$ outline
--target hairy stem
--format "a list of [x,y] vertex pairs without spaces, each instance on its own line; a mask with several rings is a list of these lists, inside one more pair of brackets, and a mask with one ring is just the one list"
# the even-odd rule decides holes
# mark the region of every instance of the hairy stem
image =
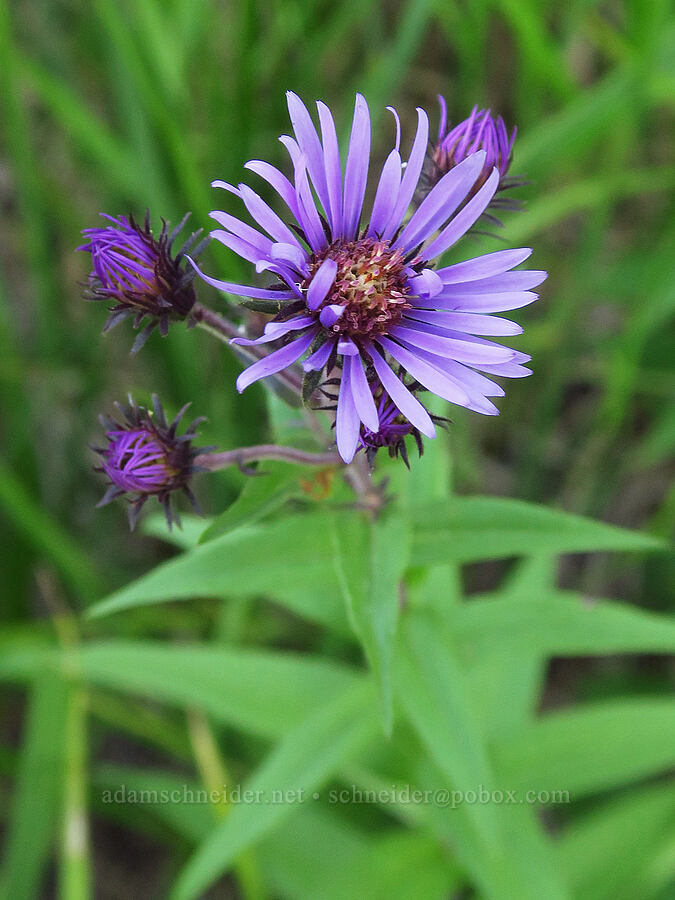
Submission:
[[[232,338],[241,337],[241,332],[235,324],[203,304],[196,302],[192,309],[192,315],[199,326],[220,340],[229,345]],[[291,369],[277,372],[274,377],[288,388],[295,394],[301,395],[302,389],[302,377]],[[254,361],[263,357],[266,353],[265,349],[252,346],[244,349],[240,347],[232,348],[237,355],[242,356],[250,361]]]
[[321,453],[304,451],[294,448],[271,444],[263,444],[212,454],[202,454],[196,457],[195,466],[213,471],[223,469],[232,465],[242,466],[258,460],[268,459],[299,464],[324,466],[329,465],[344,465],[337,452],[327,452]]
[[214,311],[198,302],[196,302],[192,309],[192,315],[197,322],[207,330],[213,333],[215,332],[216,336],[227,341],[234,337],[240,336],[239,330],[233,323]]

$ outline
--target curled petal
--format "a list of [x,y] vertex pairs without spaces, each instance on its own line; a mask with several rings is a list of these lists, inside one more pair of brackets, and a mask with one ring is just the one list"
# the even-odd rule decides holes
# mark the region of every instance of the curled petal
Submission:
[[337,265],[335,261],[331,259],[325,259],[314,276],[307,290],[307,305],[310,310],[316,310],[325,299],[335,280],[337,269]]
[[338,304],[330,304],[322,309],[319,316],[322,325],[327,328],[331,328],[345,312],[345,307]]

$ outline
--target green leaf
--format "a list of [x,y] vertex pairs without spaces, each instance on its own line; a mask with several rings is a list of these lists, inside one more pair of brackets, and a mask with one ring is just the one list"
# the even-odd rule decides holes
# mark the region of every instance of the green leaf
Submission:
[[[402,623],[402,644],[397,672],[397,692],[407,717],[429,753],[448,779],[448,783],[442,786],[462,791],[475,790],[480,784],[488,791],[494,789],[494,775],[472,705],[467,684],[450,641],[434,620],[418,612],[411,612]],[[470,805],[467,813],[482,841],[484,848],[491,848],[499,852],[500,838],[494,805]]]
[[[493,804],[495,815],[500,826],[501,849],[491,845],[486,848],[470,817],[475,804],[454,803],[450,794],[449,803],[435,800],[441,790],[448,794],[447,776],[424,754],[417,754],[412,771],[412,781],[415,787],[429,792],[434,799],[430,802],[417,805],[405,811],[414,815],[413,822],[430,830],[442,844],[451,846],[455,855],[478,889],[481,896],[494,900],[539,900],[543,897],[552,900],[567,900],[568,895],[556,869],[549,839],[531,806]],[[496,790],[503,790],[511,786],[498,781]],[[480,792],[480,784],[469,789]]]
[[400,604],[400,584],[409,559],[410,533],[406,520],[399,510],[393,509],[375,521],[366,513],[347,513],[335,516],[333,522],[333,539],[336,571],[342,587],[350,621],[361,642],[378,685],[385,733],[391,734],[393,715],[392,670],[393,646]]
[[458,639],[469,644],[472,655],[479,658],[505,645],[511,654],[527,649],[545,655],[587,655],[604,653],[675,652],[675,620],[640,609],[607,601],[590,601],[583,598],[571,599],[562,592],[552,592],[547,596],[521,600],[477,599],[452,609],[448,614],[450,625]]
[[560,511],[521,501],[494,497],[453,497],[449,502],[439,502],[411,507],[415,526],[412,559],[414,565],[435,565],[452,561],[464,563],[522,555],[553,554],[607,550],[660,550],[664,544],[656,538]]
[[163,702],[202,709],[221,721],[267,738],[276,738],[293,728],[312,710],[327,703],[359,679],[357,673],[329,662],[280,652],[201,646],[171,646],[145,641],[107,641],[88,645],[62,660],[67,672],[69,665],[89,682],[110,689],[138,694]]
[[193,549],[199,542],[200,537],[213,520],[190,513],[181,513],[181,527],[173,527],[169,529],[164,513],[152,513],[143,519],[140,524],[140,529],[144,535],[160,539],[182,550]]
[[324,704],[284,738],[242,789],[252,791],[257,801],[237,805],[192,857],[179,877],[171,896],[172,900],[188,900],[203,895],[204,890],[230,867],[235,858],[281,823],[298,804],[306,801],[308,793],[321,786],[336,770],[364,747],[377,733],[372,714],[373,699],[368,685],[359,685],[348,689],[339,696]]
[[314,394],[321,382],[322,378],[322,372],[319,370],[312,370],[304,374],[302,384],[302,400],[304,405],[311,408],[311,402]]
[[274,896],[291,897],[295,900],[313,900],[317,897],[324,897],[325,891],[332,891],[334,882],[339,879],[345,870],[350,870],[358,859],[371,848],[372,842],[367,833],[355,823],[349,823],[326,809],[317,801],[296,809],[280,828],[275,828],[260,844],[255,852],[274,890]]
[[270,524],[247,527],[221,536],[164,564],[89,609],[89,616],[98,617],[122,610],[172,599],[190,598],[195,596],[244,597],[264,595],[282,600],[296,589],[312,590],[316,617],[320,622],[344,619],[341,609],[331,606],[330,599],[338,594],[337,578],[334,574],[330,538],[331,518],[326,512],[288,517]]
[[672,866],[661,871],[656,862],[660,853],[671,848],[675,834],[675,785],[660,783],[637,789],[605,802],[574,821],[566,829],[558,843],[557,854],[559,865],[566,875],[577,899],[582,900],[633,900],[637,897],[643,898],[665,896],[666,883],[672,875]]
[[29,900],[42,895],[41,885],[53,842],[60,804],[64,761],[65,731],[68,697],[68,687],[65,681],[51,673],[37,679],[31,696],[25,735],[22,744],[14,799],[5,846],[2,877],[3,896],[16,900]]
[[274,831],[259,849],[258,855],[279,894],[297,900],[351,900],[355,897],[365,897],[369,900],[409,900],[415,896],[429,900],[443,900],[459,888],[461,882],[456,868],[435,839],[420,833],[391,830],[382,835],[368,833],[322,809],[304,808],[296,811],[283,827]]
[[204,530],[199,540],[200,545],[221,535],[232,531],[244,525],[251,524],[282,506],[289,499],[300,492],[299,480],[304,470],[292,464],[276,463],[267,463],[253,475],[249,477],[237,499]]
[[[538,646],[518,645],[517,653],[513,651],[513,631],[495,638],[487,652],[481,652],[468,635],[458,638],[470,644],[465,650],[469,668],[469,679],[476,709],[479,713],[483,730],[487,737],[511,731],[534,717],[540,692],[545,679],[546,655]],[[555,557],[528,557],[518,562],[505,578],[498,592],[490,596],[495,600],[525,602],[520,598],[553,596],[556,570]],[[449,627],[453,634],[459,620],[463,622],[462,610],[451,610],[448,616]],[[479,601],[472,598],[470,606]],[[453,618],[455,612],[460,614]]]
[[493,758],[504,783],[522,791],[567,791],[571,800],[658,774],[675,763],[675,704],[670,698],[645,698],[641,699],[620,699],[548,714],[513,735],[493,743]]

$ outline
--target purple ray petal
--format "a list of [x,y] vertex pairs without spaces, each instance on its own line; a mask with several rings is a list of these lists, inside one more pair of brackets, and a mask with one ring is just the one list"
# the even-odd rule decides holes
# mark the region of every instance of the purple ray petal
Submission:
[[304,329],[314,324],[314,317],[306,316],[301,317],[284,322],[268,322],[265,327],[264,334],[256,339],[250,339],[241,337],[233,338],[230,342],[231,344],[247,346],[264,344],[278,340],[285,335],[293,331]]
[[338,354],[345,356],[352,356],[358,354],[359,352],[358,348],[350,338],[341,338],[338,342]]
[[367,236],[373,237],[381,235],[393,212],[400,186],[402,167],[400,155],[397,150],[392,150],[386,160],[382,170],[374,202]]
[[358,228],[362,210],[368,172],[370,152],[370,118],[368,106],[362,95],[357,94],[355,104],[353,120],[346,164],[344,185],[343,220],[342,235],[349,240],[354,238]]
[[323,151],[320,141],[308,110],[298,96],[289,90],[286,96],[291,123],[300,149],[307,159],[307,168],[320,201],[327,215],[330,210]]
[[443,140],[445,134],[447,122],[447,105],[444,97],[439,94],[437,96],[441,110],[439,126],[438,139],[439,142]]
[[516,362],[493,365],[480,364],[480,370],[496,376],[515,378],[526,377],[532,374],[532,370]]
[[316,253],[325,247],[327,243],[326,237],[314,201],[307,175],[304,155],[299,159],[295,169],[296,195],[298,200],[299,222],[312,249]]
[[422,359],[416,354],[386,338],[380,337],[377,342],[418,381],[426,388],[444,399],[462,406],[467,406],[471,402],[467,394],[455,383],[442,373]]
[[282,242],[276,242],[270,249],[270,255],[273,260],[284,263],[295,268],[300,273],[306,278],[309,274],[308,257],[307,253],[296,245]]
[[456,379],[466,388],[479,393],[487,397],[493,396],[500,397],[505,396],[505,391],[501,386],[482,375],[478,372],[464,365],[453,360],[444,360],[441,368]]
[[494,169],[485,183],[443,230],[438,237],[433,240],[430,245],[423,249],[421,255],[422,259],[432,259],[441,255],[470,229],[485,210],[497,189],[499,182],[499,171]]
[[239,188],[223,180],[215,180],[211,183],[211,187],[225,190],[233,194],[238,197],[241,196]]
[[417,310],[410,310],[403,319],[411,319],[445,327],[458,331],[481,335],[510,336],[522,334],[523,330],[518,324],[503,318],[478,314],[462,313],[453,311],[443,312],[438,312],[434,310]]
[[261,258],[261,252],[259,248],[236,236],[227,231],[220,229],[210,232],[210,237],[230,249],[244,259],[254,264],[258,263]]
[[372,361],[377,374],[386,392],[391,398],[402,414],[421,432],[430,438],[434,438],[436,433],[434,425],[425,408],[394,373],[372,344],[368,344],[366,349]]
[[501,274],[513,268],[531,256],[532,249],[528,248],[504,250],[487,254],[437,270],[438,274],[444,284],[453,284],[473,281]]
[[270,271],[278,275],[288,286],[294,293],[298,299],[304,299],[304,296],[297,282],[299,276],[295,269],[286,264],[277,262],[270,260],[260,260],[255,267],[257,273],[261,273],[265,271]]
[[296,236],[264,200],[245,184],[240,186],[242,199],[247,209],[251,215],[270,236],[277,242],[285,242],[301,246]]
[[273,187],[286,204],[297,221],[298,215],[297,206],[297,202],[293,186],[286,176],[273,166],[265,161],[253,160],[246,163],[244,167],[258,175]]
[[360,431],[360,420],[355,407],[351,390],[349,370],[344,366],[341,379],[337,405],[336,426],[336,436],[338,452],[346,463],[350,463],[357,449]]
[[242,296],[257,299],[265,299],[282,300],[294,298],[295,294],[290,290],[276,290],[256,288],[251,286],[235,284],[219,280],[206,275],[202,272],[193,259],[188,256],[187,259],[202,279],[213,286],[218,289],[238,296]]
[[341,234],[342,226],[342,174],[338,142],[335,124],[331,112],[326,105],[318,100],[317,105],[323,143],[323,155],[329,207],[328,215],[333,240]]
[[[456,362],[426,351],[418,350],[417,354],[421,360],[427,363],[466,393],[470,402],[466,404],[467,408],[489,415],[498,415],[498,408],[486,398],[486,394],[494,396],[503,396],[504,392],[495,384],[476,372]],[[487,386],[487,391],[483,390],[483,386]]]
[[438,275],[434,270],[428,269],[424,269],[421,273],[408,279],[408,284],[413,293],[417,296],[427,301],[436,296],[442,289],[443,285]]
[[503,293],[473,294],[458,294],[448,298],[438,294],[434,299],[433,305],[441,309],[453,310],[467,312],[493,313],[521,308],[537,300],[539,295],[532,292],[505,292]]
[[316,310],[325,299],[335,280],[337,269],[337,265],[335,261],[331,259],[325,259],[313,277],[307,291],[307,305],[310,310]]
[[495,363],[513,361],[514,351],[495,344],[488,344],[484,346],[475,346],[468,335],[460,338],[449,337],[430,326],[417,322],[414,327],[396,326],[390,329],[390,335],[398,340],[419,348],[471,364],[484,362]]
[[345,307],[337,304],[332,304],[324,307],[321,311],[319,317],[321,324],[328,329],[332,327],[345,312]]
[[[498,348],[504,351],[507,351],[513,355],[509,362],[526,362],[532,360],[529,355],[503,346],[485,338],[467,334],[454,333],[448,330],[448,334],[450,334],[454,337],[463,341],[489,348]],[[496,362],[494,359],[490,362]]]
[[302,367],[306,372],[315,370],[320,371],[326,364],[334,348],[337,341],[330,338],[303,362]]
[[360,419],[371,432],[378,432],[380,425],[377,410],[370,387],[366,378],[360,355],[345,357],[345,365],[349,370],[351,392],[355,408]]
[[482,397],[504,397],[504,391],[499,385],[469,367],[452,359],[424,350],[416,350],[417,356],[438,370],[455,382],[468,394],[471,400],[478,401]]
[[394,248],[401,247],[408,251],[412,250],[422,243],[446,222],[461,202],[465,200],[483,168],[486,155],[485,151],[481,150],[465,159],[442,177],[425,198],[408,223],[394,244]]
[[474,281],[464,282],[460,284],[445,284],[442,293],[443,297],[450,297],[460,294],[476,294],[525,291],[538,286],[546,279],[547,273],[540,270],[516,270]]
[[396,130],[395,149],[398,153],[400,150],[401,128],[400,118],[395,108],[391,106],[387,106],[386,108],[392,115],[394,117]]
[[262,255],[268,254],[273,242],[270,238],[265,235],[261,234],[258,230],[225,212],[214,210],[208,215],[226,229],[250,244],[260,249]]
[[317,329],[313,329],[289,344],[263,358],[254,363],[240,374],[236,383],[237,390],[241,393],[246,387],[259,379],[278,372],[294,363],[308,348],[317,333]]
[[415,193],[427,150],[429,126],[426,114],[422,109],[418,107],[418,127],[409,158],[403,175],[395,206],[389,221],[386,226],[383,235],[384,239],[390,239],[399,227]]
[[297,143],[293,138],[287,135],[281,135],[278,139],[284,146],[288,152],[292,163],[295,168],[298,164],[302,156],[302,152]]

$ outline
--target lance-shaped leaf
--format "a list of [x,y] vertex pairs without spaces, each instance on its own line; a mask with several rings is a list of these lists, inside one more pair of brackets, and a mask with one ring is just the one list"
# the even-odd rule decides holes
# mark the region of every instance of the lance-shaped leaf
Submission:
[[285,737],[242,788],[252,792],[248,796],[259,799],[249,803],[240,803],[209,836],[192,857],[180,875],[171,896],[171,900],[192,900],[203,895],[205,889],[223,874],[240,854],[263,837],[303,802],[345,763],[367,745],[376,733],[372,707],[374,698],[368,685],[359,684],[350,688],[312,714]]
[[203,532],[199,540],[201,545],[223,534],[233,531],[241,526],[253,523],[279,508],[289,499],[300,492],[299,478],[307,475],[307,471],[294,465],[282,463],[267,463],[246,481],[241,492],[237,498],[225,511],[215,518]]
[[364,512],[352,512],[334,515],[332,532],[336,570],[346,603],[349,619],[364,648],[365,653],[378,685],[385,733],[391,733],[393,714],[392,668],[394,640],[400,604],[401,581],[409,559],[411,537],[407,520],[398,509],[392,509],[376,520]]
[[452,561],[462,563],[524,555],[540,555],[607,550],[620,551],[646,551],[663,549],[665,544],[657,538],[527,502],[495,497],[454,497],[449,501],[413,506],[414,537],[412,561],[416,565],[435,565]]

